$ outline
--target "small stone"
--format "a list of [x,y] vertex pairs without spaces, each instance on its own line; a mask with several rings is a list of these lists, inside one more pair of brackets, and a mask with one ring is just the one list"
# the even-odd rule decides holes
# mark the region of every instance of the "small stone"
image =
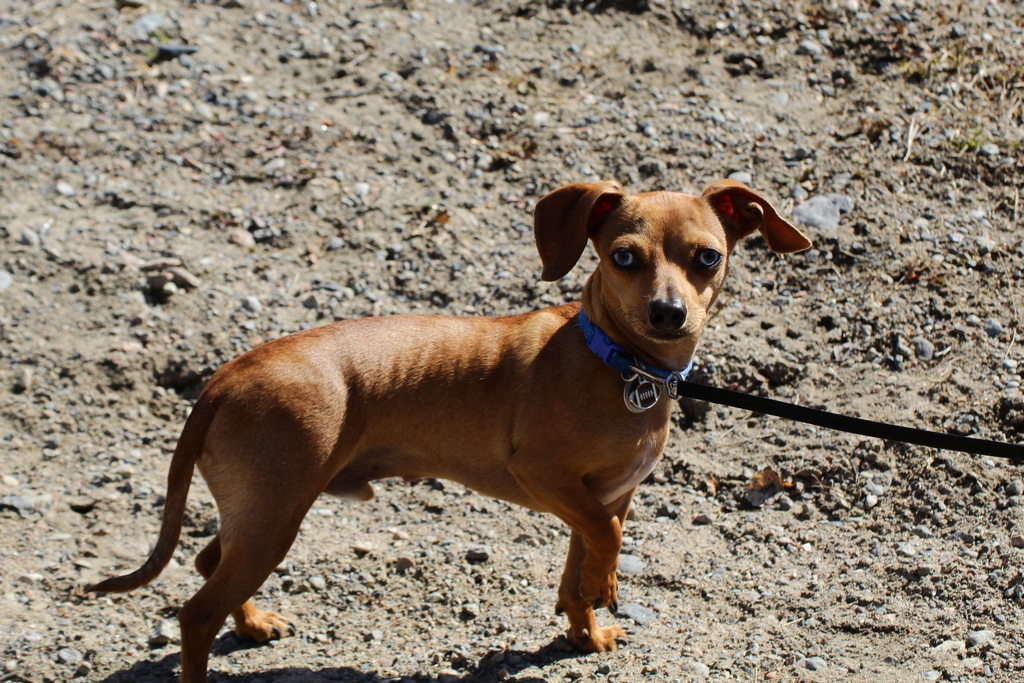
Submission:
[[256,314],[260,313],[262,309],[262,305],[259,299],[254,296],[247,296],[242,299],[242,307],[249,312]]
[[310,294],[302,300],[302,304],[304,308],[311,309],[318,309],[319,303],[315,294]]
[[27,227],[22,230],[18,241],[22,245],[34,248],[39,246],[40,242],[40,238],[37,232],[30,228]]
[[460,614],[460,618],[465,621],[468,621],[477,618],[480,614],[480,606],[476,603],[471,602],[463,604]]
[[668,172],[668,168],[664,161],[660,159],[652,157],[644,158],[638,165],[637,168],[642,177],[647,178],[664,176]]
[[62,648],[57,652],[56,657],[59,662],[63,664],[77,664],[83,660],[84,656],[82,652],[78,650],[70,648]]
[[59,194],[66,197],[72,197],[76,195],[76,190],[71,184],[65,181],[58,181],[55,186],[55,191]]
[[618,560],[618,572],[625,575],[639,575],[645,570],[645,563],[639,558],[634,555],[628,554],[620,554]]
[[928,527],[922,525],[918,525],[911,529],[912,533],[920,538],[926,539],[928,538],[932,538],[934,534]]
[[168,644],[176,644],[180,642],[180,636],[177,623],[173,620],[169,619],[165,619],[158,622],[149,637],[148,642],[151,647],[161,647]]
[[923,678],[927,681],[935,681],[940,679],[942,675],[940,671],[930,670],[921,674]]
[[818,56],[823,55],[824,49],[820,44],[815,41],[807,39],[800,42],[797,49],[797,54],[801,55]]
[[776,506],[779,510],[784,511],[791,511],[794,507],[794,502],[789,496],[785,494],[781,494],[776,502]]
[[991,318],[984,322],[984,330],[987,335],[992,338],[1000,336],[1005,331],[999,320]]
[[864,499],[864,507],[867,509],[871,509],[877,506],[879,502],[879,498],[873,494],[867,494]]
[[[214,109],[208,104],[204,102],[195,103],[194,110],[195,114],[200,120],[207,121],[213,121],[217,118]],[[183,54],[182,48],[187,46],[161,45],[159,48],[162,58],[171,59],[179,57]],[[281,163],[280,167],[283,168],[285,164],[283,159],[279,159]],[[266,171],[266,164],[263,169]]]
[[246,248],[252,248],[256,246],[256,241],[254,236],[247,230],[240,228],[238,228],[231,231],[229,238],[229,241],[239,246]]
[[710,668],[705,664],[698,662],[689,662],[682,665],[682,668],[692,673],[693,679],[693,683],[701,683],[710,676]]
[[199,287],[201,283],[200,279],[183,268],[175,267],[167,271],[170,275],[174,284],[181,289],[189,290],[194,289]]
[[966,649],[966,643],[962,640],[948,640],[939,644],[932,648],[932,651],[937,654],[950,653],[963,653]]
[[14,659],[5,661],[3,668],[4,673],[12,673],[17,670],[18,666],[18,661]]
[[693,524],[698,525],[705,525],[713,523],[714,519],[714,515],[709,514],[705,513],[700,513],[693,518]]
[[532,117],[532,125],[535,127],[542,127],[547,126],[550,120],[550,115],[546,112],[536,112]]
[[913,349],[909,346],[905,340],[898,337],[895,346],[895,353],[905,358],[909,358],[913,353]]
[[1000,149],[996,143],[992,142],[987,142],[980,146],[979,150],[983,155],[993,157],[998,156]]
[[753,177],[751,173],[744,171],[737,171],[730,174],[728,178],[744,184],[750,186],[753,182]]
[[917,552],[913,545],[909,542],[905,542],[897,546],[896,551],[897,555],[904,557],[912,557],[916,556]]
[[652,610],[635,603],[627,603],[619,608],[618,614],[631,619],[639,625],[643,625],[655,619],[656,615]]
[[465,560],[471,564],[478,564],[486,562],[490,559],[491,549],[487,546],[475,546],[467,549]]
[[822,230],[833,231],[837,230],[841,214],[849,213],[855,205],[851,197],[839,194],[826,194],[814,197],[800,204],[793,209],[791,216],[794,220],[807,226]]
[[17,372],[13,385],[13,389],[14,393],[26,393],[32,386],[34,374],[32,368],[28,367],[23,367]]
[[3,291],[9,288],[13,283],[13,277],[11,273],[5,270],[0,270],[0,291]]
[[481,152],[476,155],[474,164],[475,168],[484,171],[490,170],[494,164],[494,160],[493,156],[485,152]]
[[769,99],[770,103],[778,107],[783,107],[787,106],[789,98],[789,94],[783,91],[779,91],[772,94]]
[[98,502],[96,499],[90,496],[81,496],[70,499],[68,503],[70,509],[80,514],[86,514],[92,511],[96,506]]
[[794,184],[790,191],[790,196],[796,203],[801,203],[807,200],[810,194],[800,184]]
[[355,552],[358,557],[363,557],[369,554],[375,550],[375,548],[372,544],[364,542],[355,542],[350,544],[351,549]]
[[319,592],[325,590],[327,586],[326,580],[319,576],[314,576],[309,578],[309,584],[313,590]]
[[267,174],[273,174],[284,169],[287,165],[285,158],[277,157],[270,160],[263,165],[262,171]]
[[161,257],[138,263],[137,267],[143,272],[162,271],[166,271],[174,267],[180,267],[182,263],[181,259],[174,257]]
[[994,251],[995,251],[997,245],[994,240],[984,237],[977,237],[975,240],[979,255],[986,255]]
[[123,480],[130,480],[134,475],[135,471],[133,466],[127,463],[123,463],[112,469],[111,473]]
[[411,557],[402,556],[397,559],[395,565],[396,570],[400,575],[405,573],[415,566],[415,562]]
[[326,247],[327,251],[333,251],[342,249],[345,245],[344,240],[339,236],[332,236],[328,241]]
[[802,666],[810,671],[819,671],[827,668],[827,663],[822,657],[808,657],[801,662]]
[[1019,548],[1024,548],[1024,535],[1017,534],[1010,537],[1009,541],[1012,547]]
[[936,568],[934,566],[926,564],[922,564],[915,567],[914,572],[916,576],[923,577],[933,575],[938,573]]
[[1005,491],[1007,496],[1019,496],[1024,494],[1024,481],[1020,480],[1014,480],[1006,485]]
[[30,585],[38,584],[43,581],[44,577],[42,574],[34,573],[28,573],[19,575],[18,582],[23,583]]
[[927,362],[933,360],[935,349],[934,344],[924,337],[914,337],[911,341],[916,356],[919,360]]
[[130,37],[136,40],[144,41],[149,39],[150,35],[167,25],[167,21],[163,15],[154,12],[144,15],[132,23],[128,29],[128,33]]
[[371,188],[369,183],[363,182],[358,182],[353,185],[353,191],[361,200],[365,200],[368,196]]
[[968,647],[973,648],[990,642],[994,639],[996,635],[994,631],[986,629],[970,632],[967,636],[966,641]]
[[889,489],[893,480],[890,475],[886,473],[873,473],[867,479],[863,487],[865,492],[880,496],[884,495]]
[[16,510],[21,518],[26,518],[36,509],[36,505],[35,501],[32,497],[23,495],[11,495],[0,498],[0,508],[7,508]]
[[150,289],[155,291],[159,291],[167,284],[173,281],[173,276],[168,272],[161,272],[147,277],[147,284]]

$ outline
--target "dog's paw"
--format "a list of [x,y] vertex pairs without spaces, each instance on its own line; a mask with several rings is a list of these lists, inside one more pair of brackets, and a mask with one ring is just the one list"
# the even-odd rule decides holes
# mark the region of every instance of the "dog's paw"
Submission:
[[594,626],[594,632],[590,633],[587,629],[582,629],[579,635],[570,630],[569,636],[574,646],[585,652],[611,652],[616,650],[619,644],[619,640],[625,640],[626,632],[620,625],[603,626]]
[[295,634],[295,628],[289,621],[277,613],[268,611],[266,612],[257,612],[243,622],[236,622],[235,632],[240,637],[254,640],[259,643],[263,643]]

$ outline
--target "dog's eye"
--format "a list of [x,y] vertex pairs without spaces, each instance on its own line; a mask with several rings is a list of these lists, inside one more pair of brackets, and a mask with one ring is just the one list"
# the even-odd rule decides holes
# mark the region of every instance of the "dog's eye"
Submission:
[[696,257],[696,262],[699,267],[709,270],[715,268],[720,264],[722,256],[720,253],[712,249],[704,249],[699,252]]
[[612,259],[616,266],[623,269],[630,269],[636,265],[636,260],[634,255],[630,252],[626,250],[620,250],[612,253]]

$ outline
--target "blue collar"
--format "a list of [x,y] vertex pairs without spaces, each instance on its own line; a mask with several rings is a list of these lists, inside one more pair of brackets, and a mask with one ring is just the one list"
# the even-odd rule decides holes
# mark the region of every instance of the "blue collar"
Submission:
[[681,371],[667,371],[645,363],[628,354],[618,345],[611,341],[604,332],[590,321],[581,308],[578,314],[579,325],[583,332],[588,348],[607,365],[619,371],[627,381],[634,379],[639,376],[657,382],[666,388],[671,398],[678,398],[677,388],[679,382],[685,380],[693,367],[692,359],[687,367]]

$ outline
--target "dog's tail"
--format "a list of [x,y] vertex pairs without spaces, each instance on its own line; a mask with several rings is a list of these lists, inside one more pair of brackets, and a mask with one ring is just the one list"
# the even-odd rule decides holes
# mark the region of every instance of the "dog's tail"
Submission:
[[177,443],[169,468],[167,492],[158,539],[149,557],[141,567],[126,575],[109,578],[86,589],[87,592],[108,593],[128,592],[147,584],[157,577],[170,561],[177,546],[183,522],[187,498],[196,462],[201,453],[206,434],[215,413],[217,403],[209,392],[203,392],[185,423],[182,433]]

